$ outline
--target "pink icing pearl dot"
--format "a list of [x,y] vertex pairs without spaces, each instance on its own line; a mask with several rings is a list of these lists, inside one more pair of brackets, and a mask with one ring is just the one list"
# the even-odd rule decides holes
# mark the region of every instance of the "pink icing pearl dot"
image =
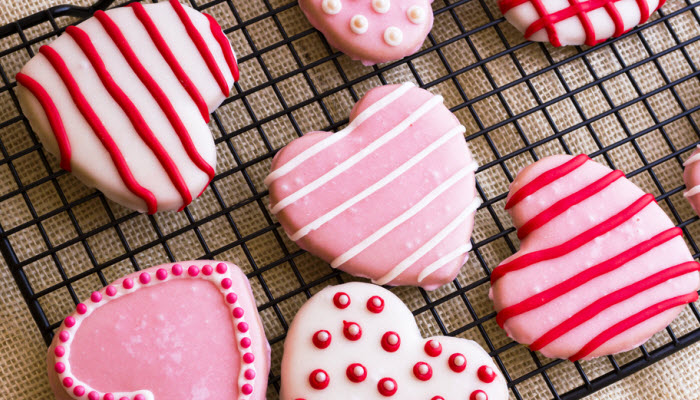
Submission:
[[248,331],[249,327],[249,325],[245,322],[240,322],[237,327],[239,331],[244,333]]
[[107,295],[111,297],[115,295],[117,291],[115,287],[111,285],[110,285],[106,287],[105,291]]
[[486,383],[490,383],[494,381],[496,377],[496,374],[493,369],[485,365],[483,365],[478,369],[477,373],[478,377],[482,382]]
[[182,274],[183,270],[182,266],[180,264],[176,264],[174,265],[173,265],[171,270],[174,275],[178,276]]
[[147,284],[150,282],[151,278],[150,274],[146,272],[142,272],[139,277],[139,281],[143,284]]
[[242,339],[241,339],[240,343],[243,348],[247,348],[250,347],[251,343],[251,342],[250,338],[244,338]]
[[123,282],[123,286],[125,289],[129,289],[133,288],[134,284],[132,279],[130,278],[125,278]]
[[66,331],[63,331],[59,333],[59,339],[63,342],[67,342],[70,338],[70,333]]
[[65,377],[62,382],[65,387],[71,387],[73,384],[73,379],[69,377]]
[[435,396],[430,400],[443,400],[445,399],[441,396]]
[[213,269],[212,266],[208,265],[206,265],[202,267],[202,273],[207,276],[211,275],[213,273]]
[[[95,391],[91,391],[88,395],[88,399],[91,400],[99,400],[99,393]],[[106,396],[105,397],[106,399]]]
[[125,397],[122,397],[118,400],[131,400],[129,398],[124,396]]
[[249,364],[254,362],[255,358],[253,354],[251,353],[245,353],[243,357],[244,362]]
[[70,316],[65,319],[65,326],[70,328],[74,326],[76,321],[75,322],[75,318],[71,316]]
[[233,310],[233,316],[236,318],[240,318],[244,315],[244,311],[242,308],[238,307]]
[[477,391],[472,392],[470,396],[470,400],[488,400],[488,396],[484,391],[480,390],[475,390]]
[[237,295],[234,293],[228,293],[226,297],[227,302],[231,304],[235,303],[237,300]]
[[101,301],[102,300],[102,296],[101,293],[97,292],[93,292],[91,295],[91,300],[95,303],[97,303]]
[[244,375],[246,379],[251,380],[255,378],[256,374],[254,370],[253,369],[249,369],[245,371]]
[[82,396],[85,394],[85,390],[83,386],[76,386],[73,391],[74,395],[78,396]]
[[141,394],[139,394],[134,397],[134,400],[145,400],[145,396]]
[[315,369],[317,370],[312,371],[309,377],[309,382],[312,387],[317,390],[321,390],[326,388],[329,384],[330,379],[328,375],[324,370],[320,369]]
[[194,277],[198,275],[199,273],[199,269],[197,266],[193,265],[188,268],[188,274],[192,277]]
[[383,396],[388,397],[392,396],[397,393],[398,388],[395,380],[391,378],[383,378],[378,382],[377,386],[379,393]]
[[57,346],[54,350],[55,355],[58,357],[62,357],[65,353],[65,348],[61,346]]
[[58,361],[55,365],[55,371],[60,374],[61,372],[62,374],[65,370],[65,366],[63,363],[59,362]]
[[223,263],[219,263],[216,268],[216,271],[221,274],[225,273],[227,270],[227,265]]
[[85,304],[81,303],[79,303],[76,307],[76,311],[81,315],[86,313],[87,311],[87,307]]
[[168,271],[162,268],[160,269],[158,269],[156,273],[156,278],[161,281],[166,279],[168,275]]
[[449,357],[448,362],[449,366],[451,370],[458,373],[463,372],[466,368],[467,363],[466,359],[464,355],[460,353],[454,353]]
[[430,356],[432,357],[436,357],[440,355],[442,351],[442,347],[440,343],[434,340],[431,340],[427,341],[424,347],[424,351]]
[[224,278],[221,282],[221,286],[225,289],[229,289],[232,285],[232,280],[228,278]]
[[243,394],[248,395],[252,393],[253,389],[253,387],[249,384],[245,384],[244,386],[243,384],[242,390]]
[[343,292],[339,292],[334,295],[333,300],[335,306],[340,309],[344,309],[346,308],[350,305],[351,301],[349,295],[346,295],[348,294]]
[[108,393],[104,395],[103,400],[114,400],[114,395],[110,393]]

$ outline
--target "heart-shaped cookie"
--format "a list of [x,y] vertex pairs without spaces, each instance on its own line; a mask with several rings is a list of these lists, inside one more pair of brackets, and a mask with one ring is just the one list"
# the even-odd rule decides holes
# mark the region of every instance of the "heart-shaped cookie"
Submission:
[[465,129],[456,118],[442,103],[443,99],[411,84],[378,87],[369,91],[353,109],[348,127],[337,133],[313,132],[293,141],[278,153],[273,161],[270,174],[265,181],[270,190],[271,209],[277,216],[288,235],[302,247],[348,273],[373,279],[378,284],[403,285],[418,285],[431,290],[453,279],[466,259],[475,211],[480,203],[475,193],[474,173],[476,166],[463,137]]
[[684,196],[689,202],[697,214],[700,214],[700,196],[697,195],[700,194],[700,162],[700,145],[698,145],[689,158],[684,163],[684,170],[683,177],[686,187],[686,191],[684,192]]
[[349,399],[375,399],[476,400],[504,400],[508,398],[506,381],[487,353],[476,343],[470,340],[451,337],[435,337],[423,339],[410,310],[393,293],[376,285],[354,282],[341,285],[328,287],[313,296],[299,311],[292,322],[285,341],[282,368],[281,400]]
[[626,351],[639,345],[669,324],[687,303],[695,301],[699,284],[698,263],[694,261],[682,237],[682,231],[675,227],[651,194],[647,194],[627,179],[621,171],[613,171],[583,155],[575,156],[559,155],[545,158],[523,169],[512,183],[506,205],[521,239],[520,250],[493,270],[491,294],[498,314],[497,321],[513,339],[542,352],[545,356],[577,360]]
[[300,0],[298,4],[313,26],[323,33],[330,45],[345,53],[353,59],[362,61],[363,65],[371,65],[400,59],[415,52],[421,47],[433,24],[432,0]]
[[666,0],[586,0],[582,1],[536,0],[499,0],[499,7],[506,19],[525,35],[525,39],[544,42],[549,41],[553,46],[574,45],[593,45],[621,35],[638,25],[647,21],[652,13],[662,6]]
[[174,1],[143,5],[134,2],[131,6],[96,12],[95,16],[76,26],[69,26],[63,35],[49,45],[42,46],[38,54],[25,65],[17,76],[19,102],[32,127],[48,150],[61,159],[60,165],[89,186],[95,187],[120,204],[139,211],[181,210],[203,191],[215,173],[216,153],[212,136],[207,124],[210,114],[227,96],[238,75],[236,60],[228,40],[214,19]]
[[190,261],[179,263],[162,265],[129,275],[92,294],[88,300],[76,306],[76,312],[66,318],[57,331],[47,356],[49,380],[57,400],[260,400],[265,398],[270,359],[270,351],[247,279],[238,267],[229,263],[206,261]]

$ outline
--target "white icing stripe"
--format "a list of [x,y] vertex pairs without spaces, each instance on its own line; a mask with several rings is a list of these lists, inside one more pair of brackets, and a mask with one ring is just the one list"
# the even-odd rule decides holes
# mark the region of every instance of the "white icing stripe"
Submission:
[[434,96],[409,115],[406,119],[371,143],[360,151],[354,154],[344,161],[312,182],[306,185],[290,195],[284,198],[272,207],[272,213],[276,214],[288,206],[312,192],[347,170],[385,144],[396,137],[407,129],[419,119],[437,105],[442,103],[444,97],[440,96]]
[[[470,216],[474,213],[481,203],[480,198],[474,198],[470,205],[461,212],[459,216],[452,221],[439,232],[409,256],[403,260],[382,277],[372,282],[379,285],[387,284],[398,276],[433,249]],[[437,269],[450,259],[441,263],[442,257],[436,265],[432,264],[427,267]],[[422,279],[419,276],[419,283]],[[456,254],[450,258],[456,257]],[[423,275],[424,270],[420,275]]]
[[371,235],[339,256],[330,263],[333,268],[337,268],[360,253],[404,222],[410,219],[427,206],[444,192],[459,181],[474,171],[474,164],[471,164],[461,169],[429,193],[417,203],[390,222],[379,229]]
[[699,193],[700,193],[700,185],[697,185],[693,187],[686,191],[685,191],[683,195],[686,197],[691,197]]
[[[684,167],[689,165],[695,162],[700,161],[700,153],[698,153],[688,158],[683,164]],[[699,149],[700,149],[700,145],[697,145],[696,148]]]
[[336,133],[331,135],[308,148],[272,172],[265,178],[264,183],[267,187],[276,180],[290,172],[306,160],[333,144],[347,136],[365,121],[397,99],[415,86],[413,83],[405,83],[367,108],[354,119],[350,123],[346,128]]
[[468,253],[472,248],[471,243],[467,243],[460,246],[456,249],[444,256],[439,259],[423,269],[418,277],[418,282],[422,282],[428,276],[439,269],[452,259],[462,254]]
[[358,194],[333,209],[300,229],[290,237],[292,241],[297,241],[303,237],[327,223],[340,214],[385,186],[390,183],[424,159],[431,153],[436,150],[457,134],[461,135],[466,131],[465,127],[460,125],[450,130],[445,134],[406,162],[378,181]]

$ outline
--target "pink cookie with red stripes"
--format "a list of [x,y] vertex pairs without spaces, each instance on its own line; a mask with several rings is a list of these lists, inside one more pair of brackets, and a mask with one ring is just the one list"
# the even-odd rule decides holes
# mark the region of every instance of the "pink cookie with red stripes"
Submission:
[[184,400],[199,399],[222,400],[261,400],[266,398],[267,378],[270,366],[270,351],[247,278],[238,267],[230,263],[209,261],[190,261],[162,265],[128,275],[91,294],[90,298],[76,307],[76,311],[65,319],[57,331],[47,355],[49,381],[57,400]]
[[512,217],[521,241],[520,250],[493,270],[491,295],[497,311],[497,321],[512,338],[549,357],[579,360],[626,351],[638,346],[669,324],[687,304],[696,300],[700,279],[698,272],[699,264],[694,261],[682,237],[682,231],[674,225],[650,194],[646,194],[619,171],[613,171],[583,155],[575,156],[559,155],[545,158],[522,170],[511,185],[506,207]]
[[277,154],[265,182],[270,190],[271,211],[276,215],[289,237],[302,247],[340,269],[357,276],[366,277],[381,285],[417,285],[432,290],[454,279],[471,249],[469,240],[480,199],[476,195],[474,173],[477,167],[463,137],[465,129],[443,103],[443,98],[408,83],[371,89],[353,109],[348,126],[337,133],[313,132],[293,141]]
[[25,65],[17,76],[19,101],[32,127],[48,150],[60,158],[60,165],[86,184],[101,191],[112,200],[134,210],[151,213],[163,210],[180,210],[201,194],[215,174],[216,150],[208,125],[209,113],[219,106],[238,77],[238,69],[231,45],[214,18],[173,1],[144,5],[135,2],[129,7],[96,12],[95,16],[76,26],[68,27],[63,35],[49,45],[42,46],[38,54]]
[[684,192],[684,196],[689,202],[696,213],[700,214],[700,196],[697,195],[700,194],[700,162],[700,145],[698,145],[689,158],[684,163],[684,170],[683,177],[686,187],[686,191]]
[[313,296],[299,311],[292,322],[285,341],[281,373],[281,400],[309,400],[398,399],[453,400],[504,400],[508,398],[506,381],[487,353],[474,341],[459,338],[439,336],[423,339],[411,312],[399,298],[389,291],[378,286],[365,283],[355,282],[328,287]]
[[353,59],[362,61],[363,65],[371,65],[400,59],[415,52],[421,47],[432,27],[433,19],[431,4],[433,0],[300,0],[298,4],[313,26],[323,33],[330,45],[345,53]]
[[525,35],[526,39],[534,41],[549,42],[554,46],[575,45],[594,45],[625,33],[636,26],[645,22],[649,19],[650,15],[664,4],[665,0],[507,0],[498,0],[499,7],[506,19]]

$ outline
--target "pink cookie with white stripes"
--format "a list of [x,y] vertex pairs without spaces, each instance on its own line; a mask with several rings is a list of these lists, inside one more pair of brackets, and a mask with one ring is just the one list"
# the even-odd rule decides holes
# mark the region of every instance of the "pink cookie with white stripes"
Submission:
[[19,102],[32,127],[48,151],[60,158],[60,167],[71,172],[88,186],[95,187],[116,202],[134,210],[151,213],[164,210],[181,210],[202,193],[215,174],[216,150],[208,125],[210,113],[222,103],[239,74],[235,56],[227,37],[213,18],[173,0],[156,4],[134,3],[127,7],[95,12],[95,16],[78,25],[68,27],[65,33],[52,43],[41,47],[38,54],[27,63],[17,75]]
[[415,52],[421,47],[432,27],[433,19],[431,4],[433,0],[300,0],[298,4],[313,26],[323,33],[330,45],[345,53],[353,59],[362,61],[363,65],[371,65],[400,59]]
[[506,207],[512,217],[521,241],[520,250],[493,270],[491,295],[497,312],[497,322],[514,339],[547,356],[573,360],[586,359],[626,351],[640,345],[671,322],[687,304],[696,300],[700,279],[698,272],[699,264],[694,261],[682,237],[682,231],[674,225],[650,194],[646,194],[618,170],[614,171],[583,156],[558,155],[545,158],[523,169],[511,185]]
[[683,177],[686,187],[686,191],[684,192],[684,196],[689,202],[697,214],[700,214],[700,196],[697,195],[700,194],[700,162],[700,145],[698,145],[689,158],[684,163],[684,170]]
[[575,45],[587,45],[591,46],[605,41],[613,37],[618,37],[638,25],[647,21],[652,13],[664,5],[665,0],[525,0],[499,0],[498,3],[501,11],[507,20],[525,35],[526,39],[534,41],[549,42],[554,46]]
[[374,88],[358,102],[351,113],[349,126],[336,133],[313,132],[293,141],[280,151],[273,160],[270,174],[265,181],[270,190],[271,209],[291,239],[301,247],[328,262],[334,267],[360,277],[367,277],[382,285],[417,285],[432,290],[454,279],[471,249],[469,240],[480,199],[476,195],[474,174],[477,167],[463,137],[465,129],[443,103],[443,99],[408,83]]
[[190,261],[162,265],[128,275],[95,292],[62,322],[47,353],[49,381],[57,400],[184,400],[199,399],[222,400],[261,400],[266,398],[267,378],[270,366],[270,350],[247,278],[238,267],[230,263],[210,261]]
[[285,340],[281,371],[281,389],[280,400],[300,400],[410,399],[433,400],[506,400],[508,396],[506,380],[487,353],[475,342],[466,339],[442,336],[423,338],[411,312],[399,298],[389,291],[378,286],[365,283],[354,282],[325,288],[305,303],[294,318]]

